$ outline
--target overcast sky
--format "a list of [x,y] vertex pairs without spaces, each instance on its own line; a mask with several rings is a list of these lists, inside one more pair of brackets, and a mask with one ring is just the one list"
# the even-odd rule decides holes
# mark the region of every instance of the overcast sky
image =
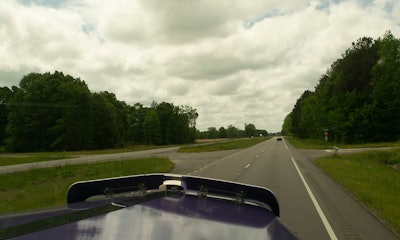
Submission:
[[387,30],[391,30],[395,37],[400,38],[400,0],[394,0],[262,0],[115,0],[111,1],[95,0],[0,0],[0,86],[18,85],[22,77],[31,72],[53,72],[57,70],[85,81],[92,92],[107,91],[115,93],[118,99],[132,105],[138,102],[148,107],[153,100],[159,103],[164,101],[178,105],[189,105],[199,112],[197,128],[204,131],[209,127],[226,127],[231,124],[243,130],[245,123],[253,123],[257,128],[273,132],[280,131],[284,118],[292,109],[296,101],[305,90],[313,90],[321,76],[334,61],[359,38],[365,36],[376,38],[382,37]]

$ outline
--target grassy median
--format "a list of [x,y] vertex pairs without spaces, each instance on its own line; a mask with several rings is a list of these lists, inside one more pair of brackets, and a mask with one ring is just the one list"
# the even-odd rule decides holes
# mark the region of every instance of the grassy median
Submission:
[[341,154],[334,156],[316,159],[315,163],[328,174],[373,212],[386,222],[398,233],[400,233],[400,149],[371,151],[354,154]]
[[78,165],[73,165],[44,169],[40,169],[9,174],[0,175],[0,213],[18,211],[38,208],[65,205],[66,192],[69,186],[74,182],[95,179],[130,175],[163,172],[168,172],[173,168],[173,164],[168,158],[145,158],[139,159],[101,163]]

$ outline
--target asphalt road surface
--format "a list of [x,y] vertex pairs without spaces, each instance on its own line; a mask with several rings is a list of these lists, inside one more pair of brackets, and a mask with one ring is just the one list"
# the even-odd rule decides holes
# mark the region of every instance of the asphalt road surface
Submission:
[[234,181],[266,187],[274,192],[279,202],[281,211],[281,221],[290,229],[302,239],[387,239],[400,239],[383,224],[354,199],[343,189],[333,181],[312,163],[312,158],[333,153],[329,153],[325,151],[298,150],[289,145],[286,141],[278,141],[272,139],[247,149],[227,151],[217,153],[170,155],[171,160],[175,160],[177,168],[172,172]]
[[154,156],[166,156],[174,162],[175,167],[172,173],[201,176],[245,183],[266,187],[274,192],[280,204],[281,220],[288,228],[302,239],[347,239],[390,240],[399,238],[343,189],[312,163],[313,158],[325,155],[332,154],[323,150],[301,150],[293,148],[286,140],[278,141],[274,138],[246,149],[203,153],[177,153],[177,147],[151,150],[136,152],[93,156],[37,163],[0,167],[0,174],[29,170],[30,169],[52,167],[62,165],[98,162],[131,159],[135,157]]

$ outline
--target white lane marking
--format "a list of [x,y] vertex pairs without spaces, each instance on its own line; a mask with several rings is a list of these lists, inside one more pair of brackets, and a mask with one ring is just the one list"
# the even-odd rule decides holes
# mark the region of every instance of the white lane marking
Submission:
[[[305,179],[299,169],[294,159],[289,152],[290,157],[302,181],[314,205],[326,229],[331,240],[336,240],[338,239],[333,230],[326,217],[316,199]],[[285,141],[285,145],[288,150],[289,150],[286,144],[286,142]]]
[[250,163],[246,165],[245,168],[246,170],[250,165]]
[[284,142],[285,147],[289,152],[289,149],[285,141]]

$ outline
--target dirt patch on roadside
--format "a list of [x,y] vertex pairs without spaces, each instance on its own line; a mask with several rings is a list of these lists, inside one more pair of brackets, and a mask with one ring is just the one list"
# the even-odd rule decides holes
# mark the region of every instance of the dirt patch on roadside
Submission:
[[215,142],[226,141],[229,139],[223,138],[219,138],[215,139],[196,139],[196,141],[194,142],[199,143],[210,143]]

